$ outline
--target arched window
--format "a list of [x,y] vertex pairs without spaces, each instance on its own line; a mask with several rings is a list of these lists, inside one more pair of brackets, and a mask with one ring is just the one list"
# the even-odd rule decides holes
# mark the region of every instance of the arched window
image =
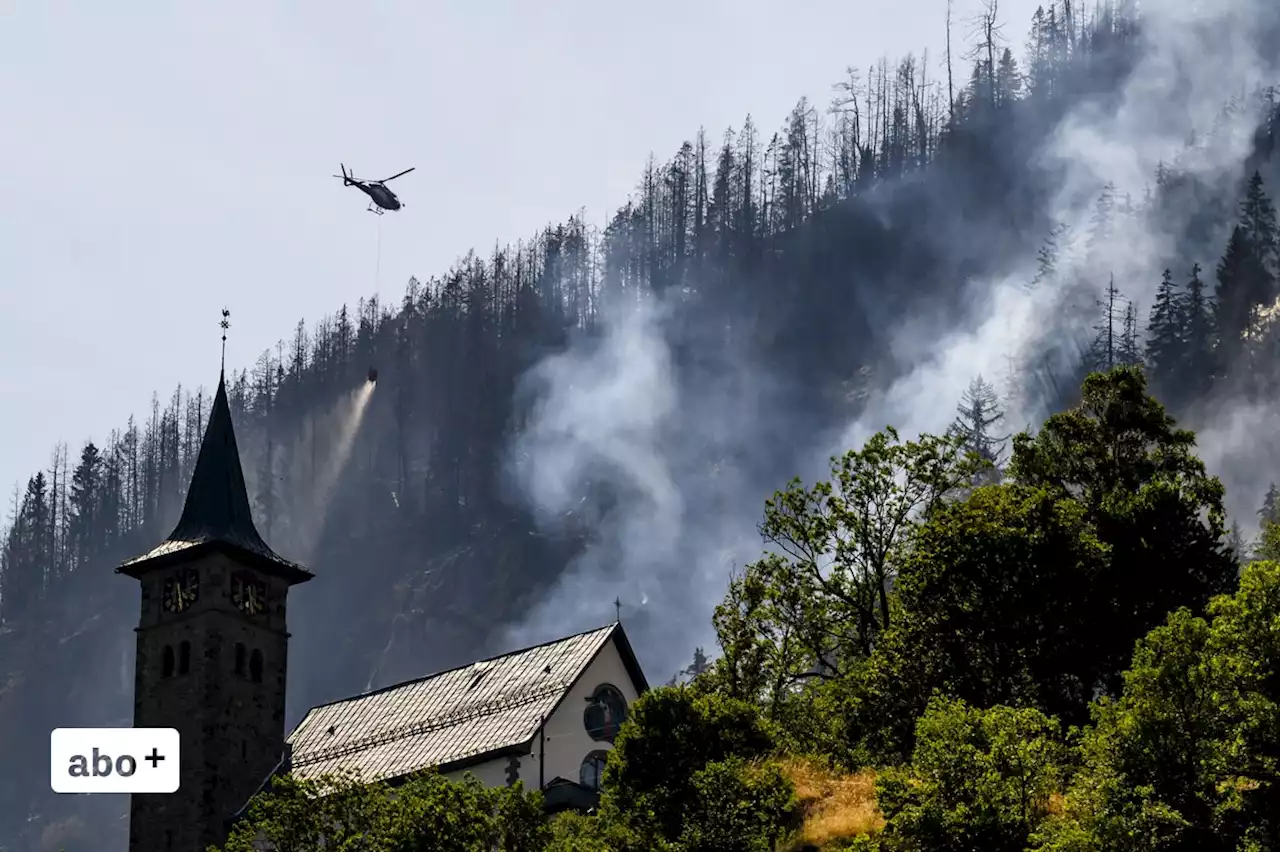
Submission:
[[170,678],[174,673],[174,664],[175,660],[173,648],[169,645],[165,645],[162,654],[162,678]]
[[189,641],[185,640],[181,642],[179,650],[179,664],[178,666],[179,674],[187,674],[190,670],[190,663],[191,647]]
[[599,741],[612,742],[626,717],[627,703],[621,692],[615,687],[609,684],[601,684],[587,700],[589,704],[584,712],[584,727],[593,740]]
[[236,643],[234,651],[234,667],[235,674],[242,676],[245,674],[246,658],[246,651],[245,646],[241,643]]
[[260,650],[256,649],[251,652],[249,667],[251,680],[256,683],[261,683],[263,675],[263,658]]
[[584,787],[596,791],[600,790],[603,774],[608,752],[603,750],[596,750],[589,753],[584,759],[580,767],[580,784]]

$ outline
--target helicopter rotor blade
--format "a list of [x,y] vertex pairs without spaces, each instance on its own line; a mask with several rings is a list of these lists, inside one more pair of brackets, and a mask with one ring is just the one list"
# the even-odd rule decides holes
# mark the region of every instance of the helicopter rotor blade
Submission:
[[380,183],[385,183],[391,180],[399,177],[414,171],[417,167],[411,167],[405,170],[390,177],[389,177],[377,182]]

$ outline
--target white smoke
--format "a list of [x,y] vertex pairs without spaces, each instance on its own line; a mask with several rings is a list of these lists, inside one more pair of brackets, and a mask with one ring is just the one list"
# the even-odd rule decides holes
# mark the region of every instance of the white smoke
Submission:
[[[905,435],[942,431],[954,417],[958,395],[974,376],[1000,377],[1010,360],[1042,348],[1062,322],[1062,297],[1050,289],[1027,287],[1036,273],[1036,255],[1009,258],[1000,277],[967,282],[968,315],[939,324],[920,319],[904,324],[889,345],[894,358],[907,369],[832,441],[794,423],[783,447],[772,429],[775,388],[757,365],[721,365],[715,379],[677,381],[664,323],[668,313],[656,299],[606,310],[603,337],[582,340],[541,363],[528,379],[538,401],[513,447],[510,472],[546,522],[589,530],[593,544],[509,637],[508,644],[541,640],[612,620],[615,597],[654,677],[663,679],[689,660],[693,647],[711,639],[709,615],[723,597],[730,568],[759,557],[762,543],[756,529],[766,495],[786,480],[765,478],[748,463],[756,455],[784,456],[809,469],[786,472],[822,475],[827,456],[861,444],[869,435],[891,423]],[[1047,215],[1077,236],[1087,234],[1094,202],[1105,184],[1114,184],[1117,197],[1142,197],[1160,162],[1173,162],[1206,183],[1224,186],[1238,182],[1255,126],[1249,110],[1223,115],[1223,105],[1265,82],[1268,69],[1249,36],[1260,9],[1253,0],[1184,1],[1144,9],[1144,39],[1138,66],[1118,94],[1077,108],[1058,125],[1039,165],[1061,179]],[[1121,289],[1145,312],[1171,246],[1168,235],[1151,232],[1139,217],[1128,217],[1094,253],[1094,266],[1111,268]],[[1226,448],[1257,419],[1248,413],[1234,414],[1201,438],[1207,462],[1222,465]],[[1015,400],[1009,426],[1037,423],[1046,412],[1036,400]],[[585,497],[593,485],[605,488],[614,506],[593,517],[596,500]],[[1214,142],[1188,151],[1187,140],[1213,128]],[[1067,327],[1059,333],[1073,345],[1081,329]],[[646,606],[660,622],[643,617]]]
[[[1061,176],[1059,187],[1048,213],[1077,244],[1063,246],[1067,264],[1089,231],[1097,198],[1110,183],[1116,198],[1141,198],[1153,181],[1158,165],[1176,162],[1183,172],[1230,194],[1236,192],[1257,125],[1253,110],[1223,111],[1226,105],[1266,83],[1272,71],[1252,41],[1262,9],[1256,0],[1205,2],[1168,0],[1144,8],[1139,61],[1117,97],[1088,102],[1070,112],[1056,127],[1039,165]],[[1037,273],[1037,257],[1012,258],[998,280],[970,282],[972,311],[964,322],[944,328],[907,327],[893,349],[913,353],[915,366],[843,433],[839,447],[856,446],[888,422],[907,434],[942,431],[955,416],[954,397],[975,375],[998,376],[1006,372],[1008,359],[1024,360],[1056,337],[1077,335],[1082,329],[1064,326],[1063,298],[1052,291],[1026,287]],[[1138,307],[1141,326],[1172,247],[1170,235],[1151,230],[1145,217],[1118,217],[1111,238],[1097,245],[1088,268],[1099,296],[1113,274],[1118,287]],[[1047,414],[1039,400],[1015,398],[1008,425],[1016,429],[1038,422]],[[1221,449],[1212,429],[1201,440],[1211,467]],[[1067,351],[1076,351],[1077,340],[1067,340]],[[1188,148],[1188,139],[1201,138],[1202,143]]]
[[666,677],[690,661],[694,647],[711,645],[710,610],[723,595],[732,568],[759,555],[760,539],[756,529],[764,495],[738,463],[753,447],[770,385],[764,374],[741,365],[718,364],[713,379],[676,378],[666,325],[671,312],[663,301],[648,298],[611,307],[604,315],[603,335],[579,342],[538,365],[526,379],[537,401],[511,453],[511,472],[549,530],[586,532],[591,543],[586,552],[560,576],[558,584],[507,638],[508,646],[538,641],[612,621],[618,601],[622,617],[655,676]]

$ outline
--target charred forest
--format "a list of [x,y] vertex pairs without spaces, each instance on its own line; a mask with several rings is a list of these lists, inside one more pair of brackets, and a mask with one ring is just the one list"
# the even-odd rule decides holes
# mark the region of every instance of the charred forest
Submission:
[[[636,192],[599,227],[579,213],[517,242],[466,252],[448,271],[410,280],[396,303],[370,296],[295,329],[250,365],[227,365],[227,385],[259,532],[277,551],[312,568],[317,579],[291,594],[290,727],[309,706],[474,659],[532,633],[566,632],[613,620],[615,595],[651,681],[662,682],[693,659],[733,562],[709,528],[754,531],[766,496],[852,440],[849,424],[893,422],[903,406],[884,403],[957,321],[973,323],[1005,286],[1051,305],[999,359],[1008,368],[977,385],[1015,431],[1071,403],[1086,371],[1127,363],[1145,366],[1153,391],[1179,419],[1227,444],[1251,441],[1247,463],[1233,444],[1218,455],[1242,537],[1252,529],[1279,450],[1254,431],[1280,383],[1280,238],[1274,205],[1280,100],[1263,78],[1213,91],[1214,113],[1131,186],[1102,173],[1082,182],[1057,150],[1080,115],[1117,116],[1158,69],[1143,60],[1162,46],[1127,3],[1088,9],[1058,0],[1037,11],[1024,44],[1005,37],[993,5],[970,37],[957,24],[951,56],[882,60],[835,83],[829,104],[801,99],[776,129],[750,118],[724,133],[700,130],[668,158],[643,163]],[[137,586],[112,568],[162,541],[178,518],[208,412],[217,363],[208,374],[161,395],[112,434],[54,446],[47,466],[16,487],[0,546],[0,832],[0,851],[124,848],[124,797],[54,797],[44,776],[48,725],[130,725]],[[642,430],[644,453],[617,453],[593,444],[594,413],[580,414],[555,387],[566,383],[613,412],[602,445]],[[594,385],[583,363],[662,388],[655,424],[645,417],[652,400],[614,399],[617,382]],[[948,422],[982,367],[975,366],[941,398],[915,401]],[[666,547],[636,553],[650,520],[678,530]],[[655,456],[663,461],[662,505],[636,469]],[[374,368],[378,382],[356,423],[353,398]],[[1134,258],[1132,232],[1163,235]],[[567,445],[588,446],[572,464],[561,459]],[[1274,48],[1276,30],[1261,26],[1254,35]],[[1226,410],[1255,412],[1253,420],[1222,420]],[[1188,98],[1209,98],[1194,80]]]

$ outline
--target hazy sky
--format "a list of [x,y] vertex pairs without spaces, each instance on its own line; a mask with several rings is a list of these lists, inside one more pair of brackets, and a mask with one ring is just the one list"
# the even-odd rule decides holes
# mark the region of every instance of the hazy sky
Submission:
[[[627,5],[579,0],[337,3],[317,0],[283,3],[70,2],[5,0],[0,9],[0,489],[46,466],[55,440],[68,440],[73,460],[85,438],[101,440],[132,413],[145,420],[152,392],[217,381],[220,308],[233,311],[228,364],[245,367],[294,327],[373,292],[397,300],[408,277],[436,274],[464,252],[522,238],[582,207],[598,223],[633,190],[649,151],[664,159],[703,124],[713,140],[750,112],[764,131],[773,131],[802,94],[824,105],[845,68],[926,48],[940,80],[946,0],[655,0]],[[332,179],[340,160],[368,179],[418,168],[392,185],[408,206],[380,219],[366,212],[366,197]],[[1005,33],[1020,58],[1035,0],[1002,0]],[[955,39],[964,40],[979,0],[955,0]]]

